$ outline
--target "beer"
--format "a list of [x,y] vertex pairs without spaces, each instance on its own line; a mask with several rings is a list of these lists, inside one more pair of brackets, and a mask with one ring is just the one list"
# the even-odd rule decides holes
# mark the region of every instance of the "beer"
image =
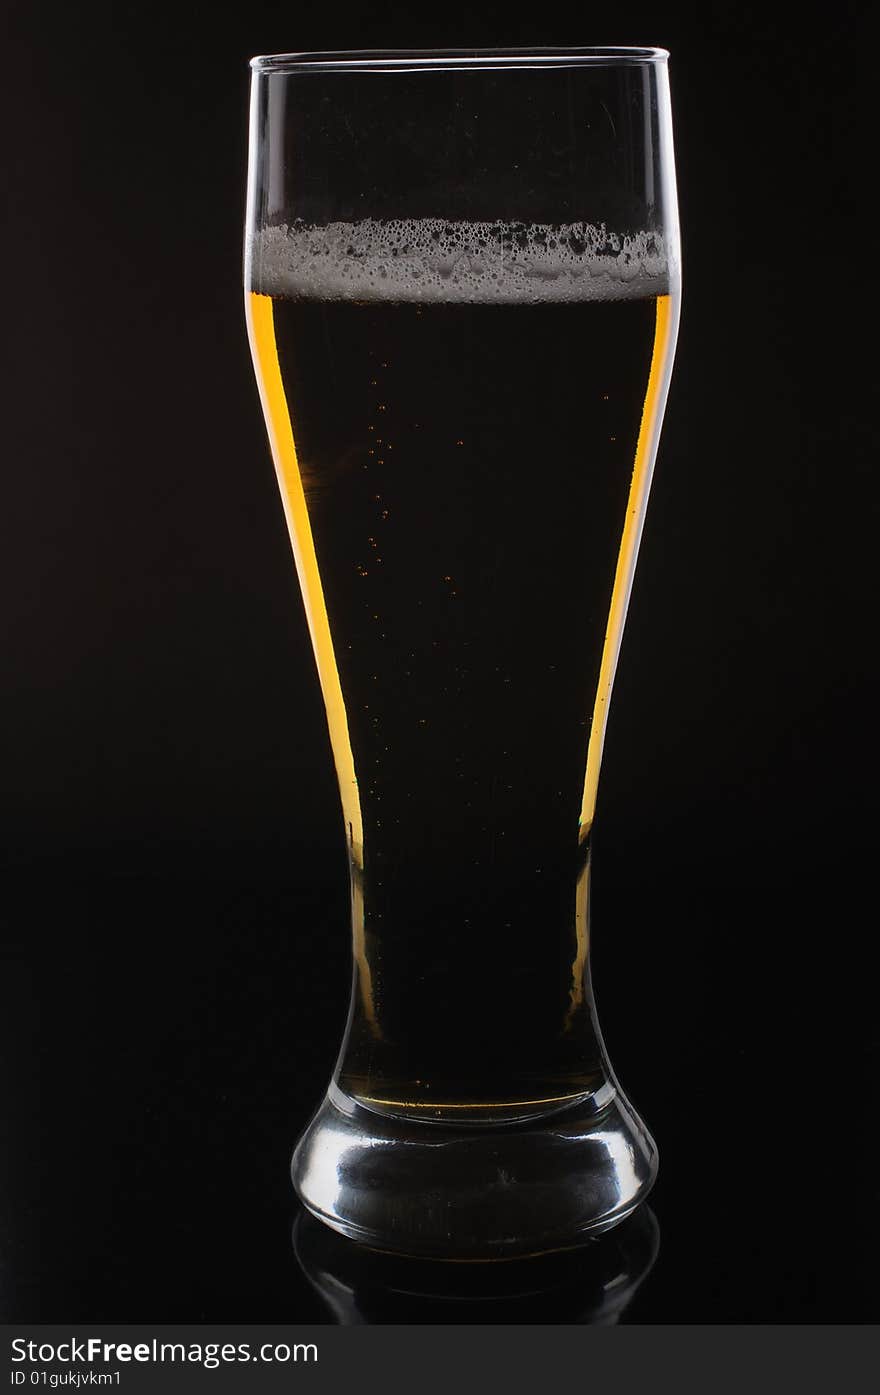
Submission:
[[674,338],[675,301],[660,237],[644,234],[621,238],[587,225],[448,224],[427,220],[265,228],[250,245],[248,315],[253,353],[326,704],[352,865],[355,978],[351,1019],[337,1074],[338,1088],[371,1109],[458,1120],[528,1117],[602,1087],[604,1077],[587,971],[589,841],[608,695],[616,661]]

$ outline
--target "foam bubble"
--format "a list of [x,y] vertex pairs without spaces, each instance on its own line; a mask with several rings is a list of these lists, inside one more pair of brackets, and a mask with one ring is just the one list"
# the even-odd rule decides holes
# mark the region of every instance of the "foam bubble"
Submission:
[[400,302],[534,303],[642,298],[668,291],[669,267],[662,235],[653,231],[622,235],[585,222],[560,225],[502,222],[456,222],[427,218],[406,220],[338,222],[315,226],[301,221],[264,228],[250,238],[247,253],[248,283],[255,291],[291,299]]

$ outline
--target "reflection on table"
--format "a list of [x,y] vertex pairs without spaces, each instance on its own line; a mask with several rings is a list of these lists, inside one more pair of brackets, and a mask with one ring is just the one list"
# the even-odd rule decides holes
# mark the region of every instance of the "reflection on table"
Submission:
[[481,1263],[423,1261],[382,1253],[349,1241],[302,1210],[293,1225],[293,1248],[299,1266],[326,1306],[333,1322],[343,1325],[374,1324],[509,1324],[514,1323],[616,1325],[654,1265],[659,1249],[659,1226],[653,1212],[645,1205],[613,1230],[575,1249],[516,1260]]

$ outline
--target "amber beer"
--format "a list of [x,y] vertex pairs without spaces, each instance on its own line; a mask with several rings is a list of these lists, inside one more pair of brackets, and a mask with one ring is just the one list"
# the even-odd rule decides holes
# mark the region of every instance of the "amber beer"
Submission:
[[250,244],[248,315],[253,354],[328,715],[352,869],[355,975],[352,1016],[337,1075],[337,1087],[368,1107],[440,1119],[519,1118],[581,1095],[602,1079],[587,969],[589,842],[607,704],[628,596],[672,349],[676,306],[660,237],[594,228],[447,224],[426,220],[403,225],[375,224],[266,228]]

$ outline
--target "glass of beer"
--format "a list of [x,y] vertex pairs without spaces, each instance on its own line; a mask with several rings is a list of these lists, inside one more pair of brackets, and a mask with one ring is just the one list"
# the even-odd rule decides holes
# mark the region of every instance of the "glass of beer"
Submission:
[[321,685],[339,786],[351,878],[353,983],[348,1022],[328,1092],[293,1154],[293,1183],[304,1205],[330,1227],[382,1250],[458,1259],[500,1258],[572,1246],[622,1220],[644,1199],[656,1175],[656,1146],[614,1077],[597,1024],[589,965],[590,842],[606,719],[672,365],[679,313],[680,261],[666,52],[660,49],[590,49],[288,54],[253,59],[245,269],[247,323],[256,374]]

